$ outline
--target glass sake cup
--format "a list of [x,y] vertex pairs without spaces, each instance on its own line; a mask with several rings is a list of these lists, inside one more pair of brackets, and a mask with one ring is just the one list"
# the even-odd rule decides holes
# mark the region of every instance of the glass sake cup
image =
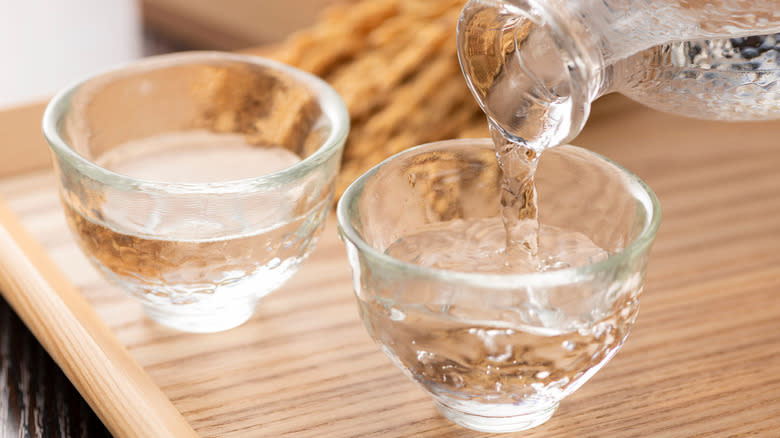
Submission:
[[154,57],[86,79],[60,92],[50,103],[44,115],[43,130],[51,148],[67,221],[84,253],[103,275],[140,301],[149,317],[161,324],[189,332],[215,332],[238,326],[251,317],[260,299],[287,281],[314,247],[332,203],[344,143],[349,129],[349,115],[339,95],[322,80],[286,65],[256,57],[214,52],[192,52]]
[[[488,239],[480,224],[500,224],[501,175],[490,139],[469,139],[428,144],[407,150],[384,161],[356,180],[345,192],[338,205],[338,220],[353,273],[353,285],[363,322],[369,333],[395,364],[433,398],[438,410],[451,421],[471,429],[489,432],[510,432],[534,427],[549,420],[562,399],[576,390],[610,360],[624,342],[636,317],[650,249],[660,222],[660,206],[653,192],[632,173],[601,156],[576,146],[559,146],[542,154],[536,176],[539,222],[544,226],[578,232],[606,251],[602,259],[579,266],[522,274],[490,273],[475,259],[474,270],[449,270],[423,266],[395,256],[398,245],[414,246],[410,237],[424,231],[455,226],[460,232],[427,240],[430,246],[442,247],[442,256],[450,257],[441,240]],[[568,242],[555,242],[554,235],[539,250],[565,248]],[[463,228],[463,222],[477,225]]]

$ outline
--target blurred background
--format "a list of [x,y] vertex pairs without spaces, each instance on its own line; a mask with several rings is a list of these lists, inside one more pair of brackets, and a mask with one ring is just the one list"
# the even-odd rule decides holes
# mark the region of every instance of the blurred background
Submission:
[[88,74],[144,56],[180,50],[205,49],[233,50],[277,42],[294,31],[312,24],[325,6],[338,0],[28,0],[21,1],[2,0],[0,4],[0,57],[3,61],[0,71],[0,109],[45,99],[64,86]]
[[[345,149],[337,190],[339,194],[356,177],[386,157],[414,145],[450,138],[487,136],[486,120],[467,88],[458,63],[455,44],[456,22],[465,0],[67,0],[0,0],[0,117],[5,113],[5,126],[13,127],[15,144],[42,144],[38,127],[44,103],[59,90],[91,74],[143,57],[182,50],[241,50],[272,58],[319,76],[331,84],[342,97],[351,116],[351,130]],[[38,161],[48,160],[45,147],[29,148],[13,157],[15,170],[33,168]],[[8,160],[0,156],[0,170]],[[19,162],[20,157],[30,163],[27,167]]]

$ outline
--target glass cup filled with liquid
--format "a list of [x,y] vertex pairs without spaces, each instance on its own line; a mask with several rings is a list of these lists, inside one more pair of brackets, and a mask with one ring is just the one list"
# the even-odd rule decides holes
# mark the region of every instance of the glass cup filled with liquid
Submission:
[[44,132],[52,150],[65,215],[81,249],[102,274],[140,301],[149,317],[160,323],[184,331],[211,332],[229,329],[245,322],[253,313],[260,299],[290,278],[315,245],[332,202],[337,172],[350,120],[340,97],[326,83],[304,72],[262,58],[214,52],[193,52],[155,57],[86,79],[60,93],[50,102],[44,117]]
[[649,250],[660,222],[660,206],[653,192],[635,175],[598,154],[571,145],[552,147],[539,156],[528,150],[496,150],[490,138],[438,142],[412,148],[384,161],[356,180],[338,202],[338,220],[353,272],[353,284],[360,314],[368,332],[395,364],[433,398],[442,414],[459,425],[486,432],[511,432],[530,428],[548,421],[560,403],[604,366],[622,346],[637,316]]

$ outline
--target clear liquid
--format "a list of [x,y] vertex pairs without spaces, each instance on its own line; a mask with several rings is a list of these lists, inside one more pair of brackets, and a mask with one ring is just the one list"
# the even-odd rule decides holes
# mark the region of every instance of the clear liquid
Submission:
[[[428,391],[446,400],[448,407],[460,403],[488,403],[492,406],[506,405],[507,415],[514,415],[526,405],[537,409],[544,404],[554,404],[578,387],[618,350],[635,318],[638,305],[629,295],[602,311],[600,319],[572,324],[574,315],[593,313],[579,308],[568,316],[549,306],[543,288],[535,298],[526,297],[518,290],[521,309],[493,309],[487,304],[482,310],[449,303],[406,305],[382,298],[359,297],[364,322],[379,344],[393,346],[385,350],[401,368],[405,370]],[[397,259],[433,268],[489,274],[514,274],[553,270],[596,263],[605,259],[609,254],[580,233],[542,225],[538,231],[539,251],[533,260],[507,256],[506,231],[502,219],[495,217],[469,220],[456,220],[432,224],[393,243],[385,252]],[[530,315],[542,320],[546,324],[527,324]],[[479,316],[491,315],[495,317],[482,320]]]
[[[247,298],[258,298],[278,288],[294,274],[303,258],[313,247],[313,240],[320,230],[317,222],[298,217],[277,227],[253,234],[235,235],[213,240],[180,240],[134,234],[115,230],[86,218],[65,202],[66,218],[82,250],[101,272],[127,290],[148,302],[170,304],[182,304],[195,303],[213,296],[220,300]],[[316,206],[322,213],[327,210],[321,206]]]
[[630,299],[615,303],[613,310],[608,316],[580,330],[567,332],[519,326],[509,327],[489,321],[467,321],[460,317],[449,317],[460,312],[456,305],[437,311],[424,306],[390,306],[380,301],[360,300],[360,306],[364,322],[372,336],[382,345],[392,346],[384,350],[398,366],[409,374],[429,392],[442,399],[450,406],[466,406],[467,411],[478,410],[480,404],[490,405],[485,415],[492,416],[513,415],[526,409],[538,410],[540,406],[553,405],[578,388],[614,355],[624,341],[637,315],[638,303]]
[[510,265],[513,259],[524,259],[528,264],[532,265],[536,263],[540,247],[537,196],[534,178],[538,162],[538,153],[523,143],[514,142],[501,135],[501,131],[492,128],[493,141],[499,165],[502,173],[501,201],[501,211],[505,232],[505,251],[506,259],[503,264]]
[[203,131],[191,131],[166,134],[131,141],[118,146],[101,155],[94,161],[100,166],[117,173],[141,179],[174,183],[205,183],[237,180],[262,176],[288,167],[302,160],[297,154],[278,146],[260,147],[248,144],[241,134],[220,134]]
[[[137,201],[129,194],[108,190],[98,200],[86,198],[99,205],[83,205],[85,199],[72,196],[63,200],[67,220],[85,254],[106,276],[145,301],[158,304],[189,304],[207,301],[212,309],[218,302],[243,298],[255,299],[277,288],[293,275],[301,261],[311,249],[327,211],[328,197],[305,210],[296,190],[276,195],[270,191],[262,196],[208,195],[191,196],[157,195],[152,199]],[[173,183],[199,183],[228,181],[261,176],[290,166],[300,161],[300,157],[284,148],[249,146],[240,135],[211,133],[203,131],[163,135],[125,143],[97,158],[96,162],[109,170],[136,178]]]
[[552,270],[587,265],[605,260],[609,254],[583,234],[546,225],[534,230],[534,237],[538,238],[538,251],[533,259],[523,256],[517,257],[515,253],[507,253],[506,242],[506,227],[498,217],[466,220],[461,219],[431,224],[413,234],[404,236],[387,248],[386,253],[396,259],[428,267],[464,272],[476,272],[490,274],[519,274]]
[[[424,304],[405,304],[403,300],[395,300],[381,291],[376,295],[358,297],[364,325],[396,364],[445,405],[458,410],[492,417],[501,416],[511,417],[553,409],[562,398],[574,391],[599,370],[622,345],[637,315],[638,305],[634,293],[628,293],[598,311],[590,308],[592,301],[581,296],[576,307],[564,312],[548,301],[548,289],[519,291],[505,291],[505,299],[514,293],[515,308],[494,303],[496,296],[484,297],[485,303],[469,305],[450,302],[447,293]],[[539,252],[536,261],[530,262],[524,258],[508,258],[505,249],[506,231],[500,217],[455,221],[434,224],[397,240],[385,252],[397,259],[429,267],[486,274],[512,274],[552,270],[594,263],[605,259],[609,254],[582,234],[544,225],[539,230]],[[417,296],[413,282],[402,292],[406,295]],[[588,314],[593,320],[579,319]]]

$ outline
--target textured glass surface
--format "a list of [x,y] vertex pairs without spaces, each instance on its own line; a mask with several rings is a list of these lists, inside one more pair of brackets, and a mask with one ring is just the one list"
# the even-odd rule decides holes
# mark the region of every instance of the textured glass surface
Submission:
[[760,120],[780,118],[780,48],[776,34],[712,40],[699,40],[670,43],[647,50],[615,65],[616,74],[621,76],[619,91],[635,100],[659,110],[698,118],[728,120]]
[[610,0],[602,1],[570,0],[471,0],[464,7],[458,30],[458,45],[461,65],[471,90],[485,111],[509,138],[515,138],[537,149],[566,142],[580,131],[587,118],[591,100],[610,92],[620,92],[655,108],[691,117],[728,120],[779,119],[778,90],[777,40],[774,33],[780,31],[780,13],[776,1],[649,1]]
[[527,271],[524,265],[509,267],[504,263],[505,235],[500,216],[501,179],[491,142],[486,139],[435,143],[410,150],[372,169],[350,186],[339,202],[338,219],[347,247],[360,314],[369,333],[391,360],[430,395],[444,415],[454,422],[473,429],[494,432],[518,431],[543,423],[552,415],[560,401],[591,378],[620,349],[637,315],[649,249],[660,220],[659,206],[652,192],[634,176],[600,156],[572,146],[559,146],[543,153],[536,175],[543,255],[571,262]]

